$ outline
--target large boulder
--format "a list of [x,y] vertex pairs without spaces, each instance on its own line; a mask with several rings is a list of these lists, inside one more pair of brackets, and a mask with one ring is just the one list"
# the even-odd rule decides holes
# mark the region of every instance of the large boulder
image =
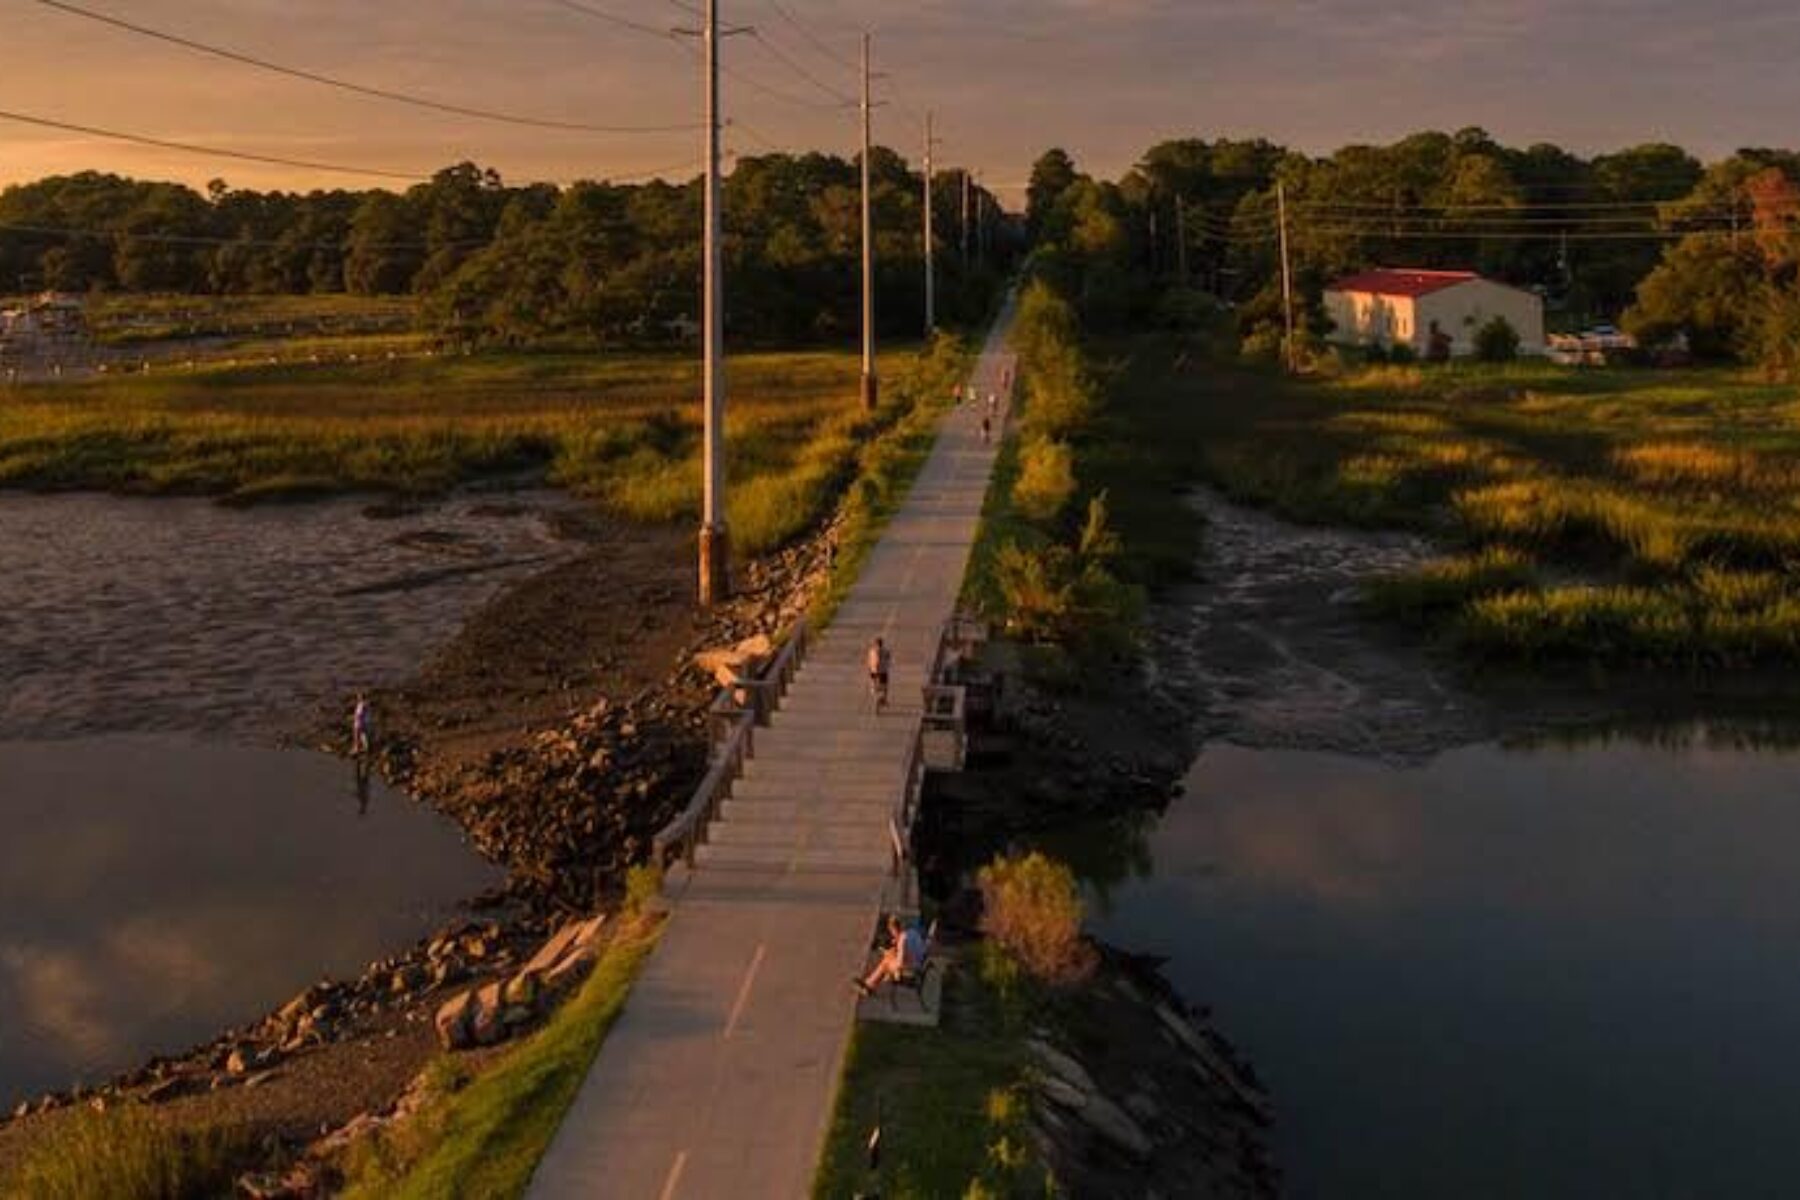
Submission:
[[464,991],[441,1005],[435,1014],[434,1023],[439,1042],[446,1050],[464,1049],[473,1044],[472,1019],[474,1007],[474,995],[472,991]]
[[742,679],[752,677],[772,657],[774,649],[772,641],[765,635],[758,634],[740,641],[733,646],[714,648],[697,653],[694,660],[697,667],[708,674],[722,686],[729,686]]
[[470,1018],[470,1031],[473,1042],[478,1045],[490,1045],[500,1040],[505,1032],[502,1017],[504,1005],[502,996],[503,984],[497,981],[482,986],[473,992],[473,1011]]

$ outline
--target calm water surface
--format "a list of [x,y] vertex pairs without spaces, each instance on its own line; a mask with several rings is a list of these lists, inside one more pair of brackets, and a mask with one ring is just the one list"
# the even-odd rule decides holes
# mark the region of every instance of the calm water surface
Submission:
[[470,852],[451,823],[375,783],[362,800],[349,765],[319,754],[176,741],[165,737],[114,735],[75,741],[0,742],[0,997],[0,1102],[107,1077],[154,1053],[179,1051],[281,1003],[314,978],[358,973],[364,965],[409,943],[501,876]]
[[259,1015],[322,976],[352,974],[423,935],[498,877],[437,815],[377,786],[361,801],[349,765],[326,756],[274,748],[280,734],[304,725],[317,704],[339,704],[349,688],[400,683],[499,589],[573,552],[556,531],[561,501],[549,496],[468,496],[371,515],[359,499],[241,510],[197,500],[0,494],[0,1103],[79,1082],[96,1082],[155,1053],[176,1052]]
[[1256,1065],[1278,1101],[1278,1151],[1296,1197],[1778,1197],[1799,1193],[1800,1082],[1800,755],[1713,745],[1702,735],[1683,744],[1454,749],[1411,767],[1330,753],[1215,745],[1204,751],[1160,825],[1112,839],[1113,862],[1092,864],[1099,932],[1134,949],[1170,955],[1170,973],[1189,995],[1216,1006],[1221,1025]]

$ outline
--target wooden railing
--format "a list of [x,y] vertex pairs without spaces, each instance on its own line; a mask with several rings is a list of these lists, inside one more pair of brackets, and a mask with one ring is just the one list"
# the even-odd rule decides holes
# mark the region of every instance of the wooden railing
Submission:
[[798,671],[810,640],[807,623],[802,617],[779,652],[757,679],[737,680],[720,690],[708,707],[708,725],[713,746],[708,771],[683,810],[655,835],[652,846],[654,863],[666,869],[675,853],[691,868],[706,830],[754,751],[754,727],[767,724]]
[[889,824],[892,875],[899,878],[908,856],[909,833],[917,815],[926,769],[961,769],[966,751],[964,728],[965,688],[947,681],[948,661],[966,654],[985,637],[985,626],[956,613],[943,623],[922,694],[921,721],[907,749],[904,785]]

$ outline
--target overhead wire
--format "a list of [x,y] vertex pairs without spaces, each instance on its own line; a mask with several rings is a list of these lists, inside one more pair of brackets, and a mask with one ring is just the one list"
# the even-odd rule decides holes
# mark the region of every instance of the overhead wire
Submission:
[[0,119],[152,147],[206,156],[317,171],[417,182],[429,180],[432,176],[428,174],[332,163],[216,147],[104,128],[0,109]]
[[371,86],[274,61],[157,29],[63,0],[31,0],[42,7],[110,26],[133,34],[258,69],[368,97],[444,113],[519,126],[566,131],[617,134],[669,133],[701,128],[699,123],[648,125],[612,125],[537,117],[432,99],[384,87]]

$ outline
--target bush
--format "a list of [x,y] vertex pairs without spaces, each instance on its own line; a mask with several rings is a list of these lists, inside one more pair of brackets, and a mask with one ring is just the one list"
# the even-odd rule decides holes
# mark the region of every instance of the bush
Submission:
[[658,901],[663,890],[664,872],[656,861],[629,867],[626,873],[625,911],[637,916],[649,912]]
[[1089,977],[1098,957],[1080,931],[1084,907],[1071,869],[1035,851],[1022,857],[1000,857],[977,874],[984,902],[983,931],[1035,980],[1054,985],[1071,985]]
[[1479,361],[1492,363],[1509,362],[1516,358],[1520,344],[1520,335],[1504,317],[1495,316],[1478,328],[1474,336],[1474,354]]
[[1012,541],[999,547],[993,561],[992,575],[1009,634],[1030,641],[1055,641],[1070,622],[1076,604],[1068,549],[1054,545],[1033,549]]
[[48,1137],[31,1148],[12,1176],[0,1179],[0,1194],[32,1197],[36,1200],[190,1200],[229,1193],[235,1177],[255,1147],[249,1131],[231,1126],[185,1129],[134,1106],[103,1112],[79,1111],[62,1120]]
[[1023,444],[1020,455],[1020,470],[1012,492],[1013,503],[1022,514],[1034,521],[1047,524],[1058,516],[1072,497],[1076,486],[1072,451],[1068,444],[1041,437],[1032,437]]

